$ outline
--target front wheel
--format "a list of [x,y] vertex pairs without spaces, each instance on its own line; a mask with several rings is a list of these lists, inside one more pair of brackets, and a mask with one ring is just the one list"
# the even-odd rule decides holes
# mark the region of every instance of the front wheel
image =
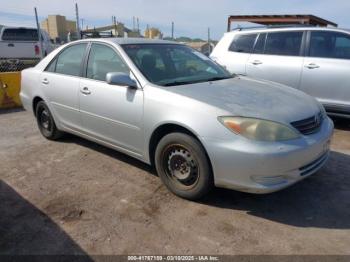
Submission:
[[50,140],[56,140],[63,136],[63,132],[57,129],[57,128],[51,113],[44,101],[39,101],[36,107],[36,116],[38,127],[42,135],[46,138]]
[[206,155],[203,147],[198,140],[186,134],[180,133],[172,133],[163,137],[158,144],[155,153],[155,163],[157,172],[163,182],[171,192],[181,197],[192,200],[199,199],[209,192],[209,191],[213,186],[213,180],[209,160]]

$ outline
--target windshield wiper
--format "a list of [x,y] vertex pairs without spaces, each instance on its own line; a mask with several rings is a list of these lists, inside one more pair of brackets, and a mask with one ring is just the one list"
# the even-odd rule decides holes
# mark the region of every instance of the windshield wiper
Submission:
[[196,83],[205,82],[216,81],[226,79],[233,78],[233,76],[227,76],[223,77],[214,77],[207,79],[202,79],[190,81],[176,81],[168,83],[166,83],[162,86],[175,86],[179,85],[192,84]]
[[223,77],[213,77],[206,80],[208,81],[215,81],[227,79],[233,78],[233,76],[227,76]]
[[182,85],[195,83],[198,81],[175,81],[173,82],[167,83],[162,86],[171,86]]

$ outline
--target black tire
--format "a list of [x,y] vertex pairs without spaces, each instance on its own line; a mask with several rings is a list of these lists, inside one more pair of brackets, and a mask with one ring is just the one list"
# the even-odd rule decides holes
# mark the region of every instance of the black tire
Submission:
[[55,123],[51,113],[44,101],[39,101],[36,107],[36,116],[38,127],[42,135],[46,138],[50,140],[56,140],[62,137],[63,133],[62,131],[58,130]]
[[191,200],[196,200],[201,198],[208,193],[214,184],[211,169],[208,158],[203,147],[199,141],[191,136],[183,133],[170,133],[162,138],[158,143],[155,154],[155,164],[157,172],[162,181],[171,192],[180,197]]

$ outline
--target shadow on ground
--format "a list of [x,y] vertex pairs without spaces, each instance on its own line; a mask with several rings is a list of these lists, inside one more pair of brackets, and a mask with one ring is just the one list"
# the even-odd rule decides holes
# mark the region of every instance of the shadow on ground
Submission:
[[[334,228],[335,229],[350,229],[350,156],[332,150],[330,158],[325,167],[312,176],[284,190],[275,193],[264,195],[257,195],[237,192],[232,190],[218,189],[213,190],[201,203],[211,206],[228,209],[244,210],[251,215],[293,226],[300,227]],[[147,165],[133,158],[118,152],[74,136],[69,135],[62,142],[75,143],[108,155],[118,160],[137,167],[153,175],[156,175],[154,170]]]
[[331,117],[331,118],[333,121],[336,129],[342,130],[345,131],[350,131],[350,119],[346,118],[335,117]]
[[17,108],[1,109],[0,110],[0,115],[3,114],[14,113],[23,111],[25,110],[21,107],[19,107]]
[[57,141],[57,142],[68,143],[74,143],[81,146],[91,149],[95,151],[109,156],[130,165],[132,165],[147,172],[148,172],[153,175],[157,176],[156,172],[155,171],[152,167],[141,161],[125,154],[109,148],[79,137],[71,134],[65,134],[64,137]]
[[233,191],[221,189],[217,189],[204,199],[202,203],[208,205],[228,209],[244,210],[249,214],[255,216],[285,224],[300,227],[307,227],[341,229],[350,229],[350,156],[342,153],[332,152],[330,159],[326,166],[314,175],[284,190],[275,193],[264,195],[256,195],[241,193]]
[[[60,255],[64,254],[75,255],[81,255],[74,258],[65,257],[66,259],[60,258],[59,261],[76,261],[79,257],[84,261],[92,261],[77,243],[76,243],[54,222],[46,215],[26,200],[5,182],[0,179],[0,250],[1,260],[6,258],[6,256],[21,255]],[[41,261],[45,258],[38,256],[36,261]]]

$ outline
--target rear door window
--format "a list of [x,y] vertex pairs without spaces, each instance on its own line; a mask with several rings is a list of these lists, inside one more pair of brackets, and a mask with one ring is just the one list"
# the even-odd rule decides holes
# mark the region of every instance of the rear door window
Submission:
[[314,57],[325,58],[346,59],[350,59],[350,36],[342,33],[337,32],[317,31],[312,31],[311,34],[310,41],[309,56]]
[[38,32],[36,29],[18,28],[7,28],[9,29],[4,29],[2,37],[2,40],[7,41],[38,41]]
[[291,56],[300,56],[303,34],[304,33],[300,31],[294,32],[296,31],[291,31],[289,32],[278,32],[268,33],[266,41],[264,54],[274,55]]
[[80,76],[81,69],[82,63],[87,45],[88,44],[84,43],[82,44],[76,44],[72,46],[70,46],[66,48],[61,52],[57,58],[56,66],[55,68],[55,72],[57,73],[74,76]]
[[268,34],[264,33],[261,33],[263,34],[259,34],[259,36],[256,42],[253,53],[258,54],[263,54],[265,49],[266,35]]
[[254,44],[257,36],[257,34],[243,34],[241,35],[239,34],[235,36],[229,48],[229,51],[236,52],[247,53],[251,53],[253,49]]
[[45,70],[45,71],[50,72],[55,72],[56,68],[57,59],[54,59],[49,65]]

